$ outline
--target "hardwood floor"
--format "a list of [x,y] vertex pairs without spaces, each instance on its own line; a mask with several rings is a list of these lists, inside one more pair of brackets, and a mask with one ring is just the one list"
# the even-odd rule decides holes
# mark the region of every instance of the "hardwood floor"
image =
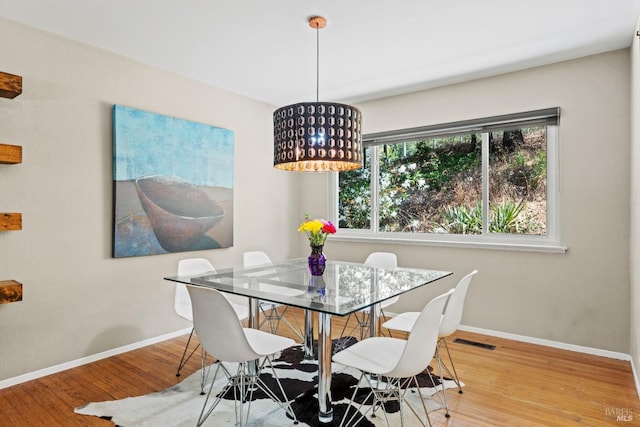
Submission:
[[[463,394],[447,389],[451,417],[447,420],[442,411],[431,412],[433,426],[567,426],[640,425],[640,405],[629,362],[599,357],[482,335],[459,331],[447,341],[459,375],[465,385]],[[74,414],[73,408],[92,401],[112,400],[159,391],[181,381],[175,375],[177,364],[187,339],[187,335],[52,375],[0,390],[0,426],[114,426],[111,422],[94,417]],[[496,346],[494,351],[452,341],[455,337]],[[199,360],[193,358],[183,370],[182,379],[199,369]],[[342,327],[341,320],[336,318],[332,330],[338,335]],[[616,415],[625,415],[630,422],[616,421]],[[281,333],[288,334],[288,328],[281,325]]]

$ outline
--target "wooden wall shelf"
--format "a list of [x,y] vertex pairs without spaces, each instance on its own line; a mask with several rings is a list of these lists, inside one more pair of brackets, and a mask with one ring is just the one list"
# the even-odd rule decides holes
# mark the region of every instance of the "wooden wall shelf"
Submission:
[[[22,78],[21,76],[0,72],[0,97],[12,99],[22,93]],[[22,300],[22,284],[14,280],[4,280],[0,282],[0,304],[5,304]],[[0,164],[17,164],[22,162],[22,147],[20,146],[5,144],[0,144]],[[19,213],[0,213],[0,231],[22,230],[22,215]]]
[[14,280],[5,280],[0,282],[0,304],[3,304],[20,301],[22,300],[23,293],[22,284]]
[[13,99],[22,93],[22,77],[20,76],[2,72],[0,72],[0,97]]
[[13,231],[22,230],[22,217],[21,213],[0,213],[0,231]]
[[5,144],[0,144],[0,164],[17,164],[22,163],[22,148],[21,146]]

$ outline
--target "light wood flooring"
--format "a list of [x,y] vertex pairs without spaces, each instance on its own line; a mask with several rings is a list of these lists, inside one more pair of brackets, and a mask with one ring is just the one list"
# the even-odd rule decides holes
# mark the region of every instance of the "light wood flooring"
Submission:
[[[459,376],[465,384],[463,395],[447,389],[451,417],[446,419],[442,411],[431,412],[431,420],[435,426],[569,426],[640,425],[640,405],[629,362],[578,353],[466,332],[458,331],[448,342]],[[0,426],[114,426],[111,422],[94,417],[74,414],[73,408],[89,402],[117,399],[159,391],[181,381],[175,375],[178,362],[187,339],[187,335],[45,377],[0,390]],[[496,346],[493,351],[451,341],[456,337]],[[199,369],[199,360],[193,358],[183,370],[182,379]],[[334,318],[333,331],[338,335],[343,325],[341,318]],[[617,415],[625,416],[628,421],[616,420]],[[287,326],[281,326],[281,333],[287,335]]]

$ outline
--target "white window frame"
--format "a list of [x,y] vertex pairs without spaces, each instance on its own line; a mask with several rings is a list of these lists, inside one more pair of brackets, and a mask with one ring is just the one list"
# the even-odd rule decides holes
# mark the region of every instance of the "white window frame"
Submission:
[[[558,165],[559,161],[559,108],[546,109],[454,123],[365,135],[362,142],[371,148],[371,192],[372,190],[370,229],[362,230],[339,228],[337,233],[332,236],[332,240],[379,243],[389,243],[478,248],[564,253],[568,249],[560,243],[559,206],[560,194]],[[378,230],[378,180],[373,178],[378,176],[378,147],[386,143],[406,139],[416,135],[435,134],[439,135],[469,133],[482,133],[483,221],[483,233],[478,235],[424,233],[388,232]],[[523,124],[523,120],[529,123],[546,123],[547,144],[547,203],[546,236],[488,233],[488,211],[489,201],[488,180],[489,166],[488,131],[507,126],[511,123]],[[328,174],[329,198],[329,216],[338,227],[338,172]],[[555,123],[548,124],[550,115],[555,117]]]

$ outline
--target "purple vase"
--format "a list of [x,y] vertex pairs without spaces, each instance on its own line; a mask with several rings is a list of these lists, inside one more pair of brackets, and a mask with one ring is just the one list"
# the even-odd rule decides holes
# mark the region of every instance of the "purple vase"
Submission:
[[323,253],[323,246],[311,246],[312,251],[308,258],[309,270],[312,276],[322,276],[325,269],[326,259]]

